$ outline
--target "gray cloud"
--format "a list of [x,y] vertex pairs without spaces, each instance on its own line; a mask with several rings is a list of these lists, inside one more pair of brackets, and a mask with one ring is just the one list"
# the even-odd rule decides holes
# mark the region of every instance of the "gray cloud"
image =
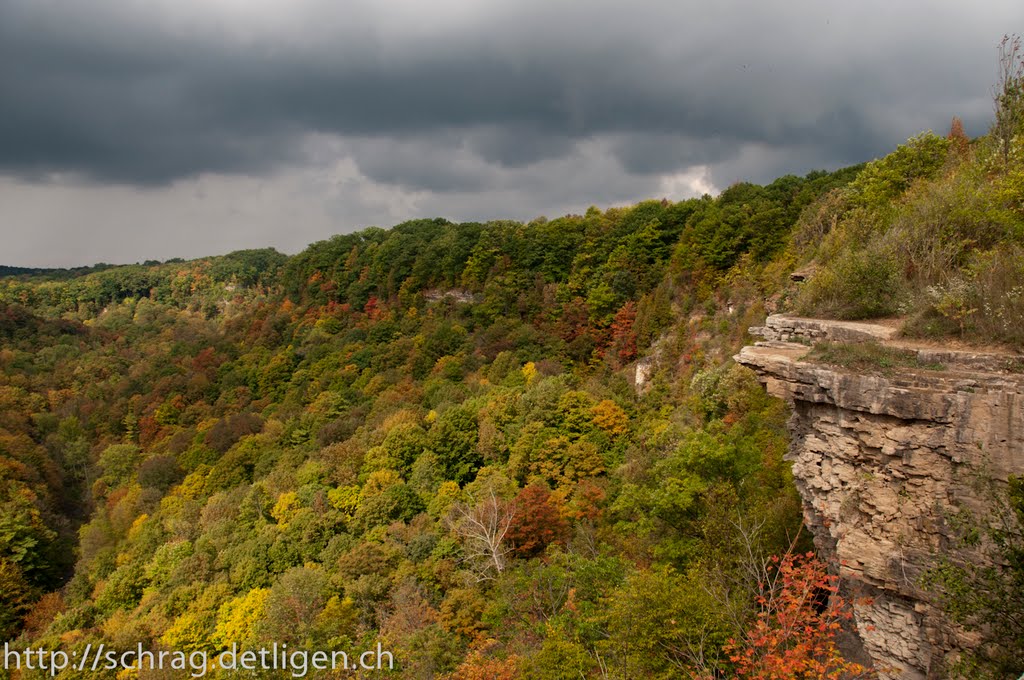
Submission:
[[[60,2],[56,0],[0,0],[0,171],[9,192],[15,187],[50,186],[56,197],[74,182],[100,193],[119,185],[151,198],[221,178],[325,177],[340,163],[349,170],[341,185],[300,184],[279,195],[279,201],[318,202],[342,230],[415,209],[453,216],[522,216],[644,198],[698,175],[721,187],[736,179],[769,180],[777,174],[844,165],[877,156],[922,129],[944,130],[953,114],[962,116],[970,134],[983,133],[992,110],[988,94],[999,36],[1024,24],[1024,7],[1012,1],[988,3],[984,13],[958,2],[846,3],[819,0],[699,3],[646,1],[638,3],[457,2],[338,3],[332,0],[184,0]],[[225,202],[243,197],[213,192],[194,219],[225,220]],[[358,186],[365,196],[388,196],[386,204],[345,194]],[[6,208],[8,219],[40,214],[20,200],[21,216]],[[233,242],[250,246],[257,234],[240,230]]]

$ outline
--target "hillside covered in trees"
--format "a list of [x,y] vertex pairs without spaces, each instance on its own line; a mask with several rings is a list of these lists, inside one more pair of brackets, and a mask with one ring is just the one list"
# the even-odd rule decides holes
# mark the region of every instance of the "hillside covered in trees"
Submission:
[[[65,272],[13,271],[0,281],[0,633],[22,647],[75,650],[98,646],[216,652],[231,646],[369,650],[379,642],[395,656],[395,678],[758,677],[839,677],[862,670],[839,657],[833,638],[845,614],[841,598],[825,606],[819,594],[835,588],[801,532],[801,510],[783,455],[787,446],[785,405],[766,396],[751,373],[729,360],[766,312],[787,309],[846,318],[904,315],[907,333],[1022,345],[1024,335],[1024,128],[1019,117],[980,140],[924,134],[866,166],[781,178],[766,186],[738,183],[714,198],[660,201],[530,222],[453,223],[435,218],[337,236],[290,257],[266,249],[204,259]],[[58,677],[166,677],[152,672],[68,670]],[[796,267],[815,272],[803,286],[789,280]]]

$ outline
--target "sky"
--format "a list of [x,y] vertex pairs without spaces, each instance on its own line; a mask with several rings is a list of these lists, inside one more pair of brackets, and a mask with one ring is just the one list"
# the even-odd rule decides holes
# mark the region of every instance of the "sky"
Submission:
[[953,1],[691,0],[430,0],[0,0],[0,264],[56,267],[196,257],[270,245],[290,254],[329,236],[418,217],[444,217],[458,221],[549,217],[657,198],[677,200],[719,191],[737,181],[768,182],[778,176],[846,166],[883,155],[922,130],[947,133],[952,116],[960,116],[969,135],[984,134],[991,120],[998,42],[1004,34],[1024,31],[1024,4],[1018,0]]

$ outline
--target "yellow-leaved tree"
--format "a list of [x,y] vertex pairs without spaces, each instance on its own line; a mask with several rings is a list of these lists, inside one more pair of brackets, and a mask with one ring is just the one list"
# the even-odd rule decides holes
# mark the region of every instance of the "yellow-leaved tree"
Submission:
[[223,604],[218,611],[216,624],[213,635],[213,642],[220,648],[230,648],[234,643],[241,647],[251,645],[257,642],[257,625],[263,615],[270,590],[266,588],[256,588]]

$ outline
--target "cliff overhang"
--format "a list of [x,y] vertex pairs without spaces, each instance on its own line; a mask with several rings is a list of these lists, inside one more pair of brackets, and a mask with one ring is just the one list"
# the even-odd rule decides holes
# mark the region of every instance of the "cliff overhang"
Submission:
[[[956,543],[948,519],[965,508],[980,517],[988,512],[987,488],[1004,482],[1010,474],[1024,474],[1024,378],[1022,357],[1005,352],[926,346],[900,340],[894,326],[772,315],[762,327],[750,329],[765,340],[744,348],[734,359],[753,370],[770,393],[792,403],[790,459],[794,478],[804,504],[804,519],[818,547],[841,577],[844,591],[853,596],[858,636],[882,677],[915,678],[938,677],[946,663],[977,640],[945,619],[919,577]],[[824,343],[880,345],[912,360],[901,365],[847,366],[829,364],[815,358],[814,347]]]

